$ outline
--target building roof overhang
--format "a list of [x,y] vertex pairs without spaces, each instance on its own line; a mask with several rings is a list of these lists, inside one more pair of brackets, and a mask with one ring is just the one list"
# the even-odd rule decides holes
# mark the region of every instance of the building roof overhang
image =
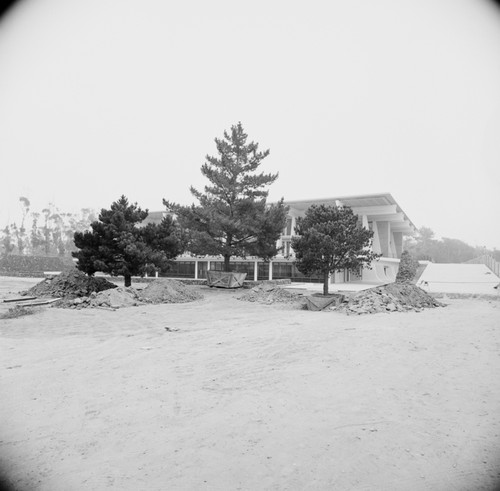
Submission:
[[288,200],[284,203],[289,206],[291,214],[295,216],[303,216],[308,208],[312,205],[341,206],[346,206],[352,208],[355,214],[360,216],[365,215],[369,221],[387,221],[391,223],[391,230],[404,233],[406,235],[413,235],[418,230],[390,193],[379,193],[375,194],[349,196],[333,197],[321,199],[297,200]]

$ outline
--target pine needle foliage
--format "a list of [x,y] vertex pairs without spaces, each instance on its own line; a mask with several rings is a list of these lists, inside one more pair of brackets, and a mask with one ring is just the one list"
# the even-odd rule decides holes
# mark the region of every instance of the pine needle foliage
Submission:
[[296,265],[299,271],[307,275],[314,274],[319,274],[323,276],[323,290],[324,296],[328,294],[329,275],[345,269],[355,273],[363,266],[370,267],[370,263],[379,256],[370,250],[373,232],[359,225],[358,218],[350,207],[340,207],[321,205],[312,205],[305,211],[305,216],[297,218],[295,230],[297,236],[292,238],[292,246],[296,255]]
[[183,240],[179,229],[170,217],[165,217],[160,224],[149,224],[145,227],[139,226],[148,215],[148,211],[142,209],[135,204],[129,204],[128,199],[122,195],[120,199],[113,203],[109,209],[102,209],[98,220],[91,223],[91,230],[74,233],[74,243],[79,250],[71,254],[78,260],[77,265],[78,269],[90,275],[98,271],[124,277],[125,286],[131,286],[131,276],[136,275],[142,276],[152,265],[159,270],[167,270],[171,260],[181,253],[183,249]]
[[182,206],[163,200],[166,207],[175,212],[177,219],[181,226],[188,234],[187,250],[194,255],[223,255],[225,271],[230,271],[230,258],[234,256],[239,257],[256,256],[268,261],[278,253],[276,244],[284,227],[288,208],[284,205],[283,200],[271,205],[267,204],[268,187],[278,179],[278,174],[257,172],[264,159],[269,155],[269,150],[259,151],[257,142],[247,142],[248,137],[240,122],[232,126],[230,132],[225,131],[222,139],[215,138],[217,156],[206,156],[206,161],[201,168],[202,175],[210,182],[200,191],[191,186],[190,191],[199,203],[188,206]]

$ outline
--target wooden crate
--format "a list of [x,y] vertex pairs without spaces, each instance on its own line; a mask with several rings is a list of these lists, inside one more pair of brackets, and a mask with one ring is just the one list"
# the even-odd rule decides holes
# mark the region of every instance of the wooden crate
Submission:
[[326,296],[319,294],[314,294],[310,296],[306,297],[307,304],[308,310],[316,311],[320,311],[335,302],[335,305],[339,305],[344,299],[344,295],[338,294],[333,293]]
[[207,271],[207,282],[208,286],[212,287],[231,288],[238,288],[243,286],[243,283],[248,273],[227,272],[219,271]]

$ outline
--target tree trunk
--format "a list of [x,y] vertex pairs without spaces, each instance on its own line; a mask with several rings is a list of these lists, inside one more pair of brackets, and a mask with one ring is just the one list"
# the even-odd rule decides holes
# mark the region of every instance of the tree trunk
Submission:
[[126,274],[125,276],[124,274],[124,286],[126,287],[130,287],[131,285],[131,276],[130,274]]
[[323,289],[323,295],[328,295],[329,291],[329,272],[325,272],[324,274]]
[[231,271],[230,262],[230,255],[224,255],[224,270],[225,272],[229,272]]

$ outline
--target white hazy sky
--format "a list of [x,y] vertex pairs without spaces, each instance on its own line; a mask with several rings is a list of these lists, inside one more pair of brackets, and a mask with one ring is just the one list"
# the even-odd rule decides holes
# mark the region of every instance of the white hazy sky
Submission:
[[251,139],[272,152],[261,168],[281,175],[270,191],[270,199],[305,199],[390,191],[417,227],[430,226],[437,235],[461,239],[471,244],[500,248],[500,10],[485,0],[312,0],[306,1],[282,0],[193,0],[189,2],[160,0],[24,0],[0,21],[0,227],[20,215],[19,196],[27,196],[38,211],[52,202],[63,211],[107,207],[122,194],[146,209],[163,210],[162,198],[191,204],[190,184],[201,189],[205,182],[199,171],[206,154],[216,154],[213,139],[240,120]]

